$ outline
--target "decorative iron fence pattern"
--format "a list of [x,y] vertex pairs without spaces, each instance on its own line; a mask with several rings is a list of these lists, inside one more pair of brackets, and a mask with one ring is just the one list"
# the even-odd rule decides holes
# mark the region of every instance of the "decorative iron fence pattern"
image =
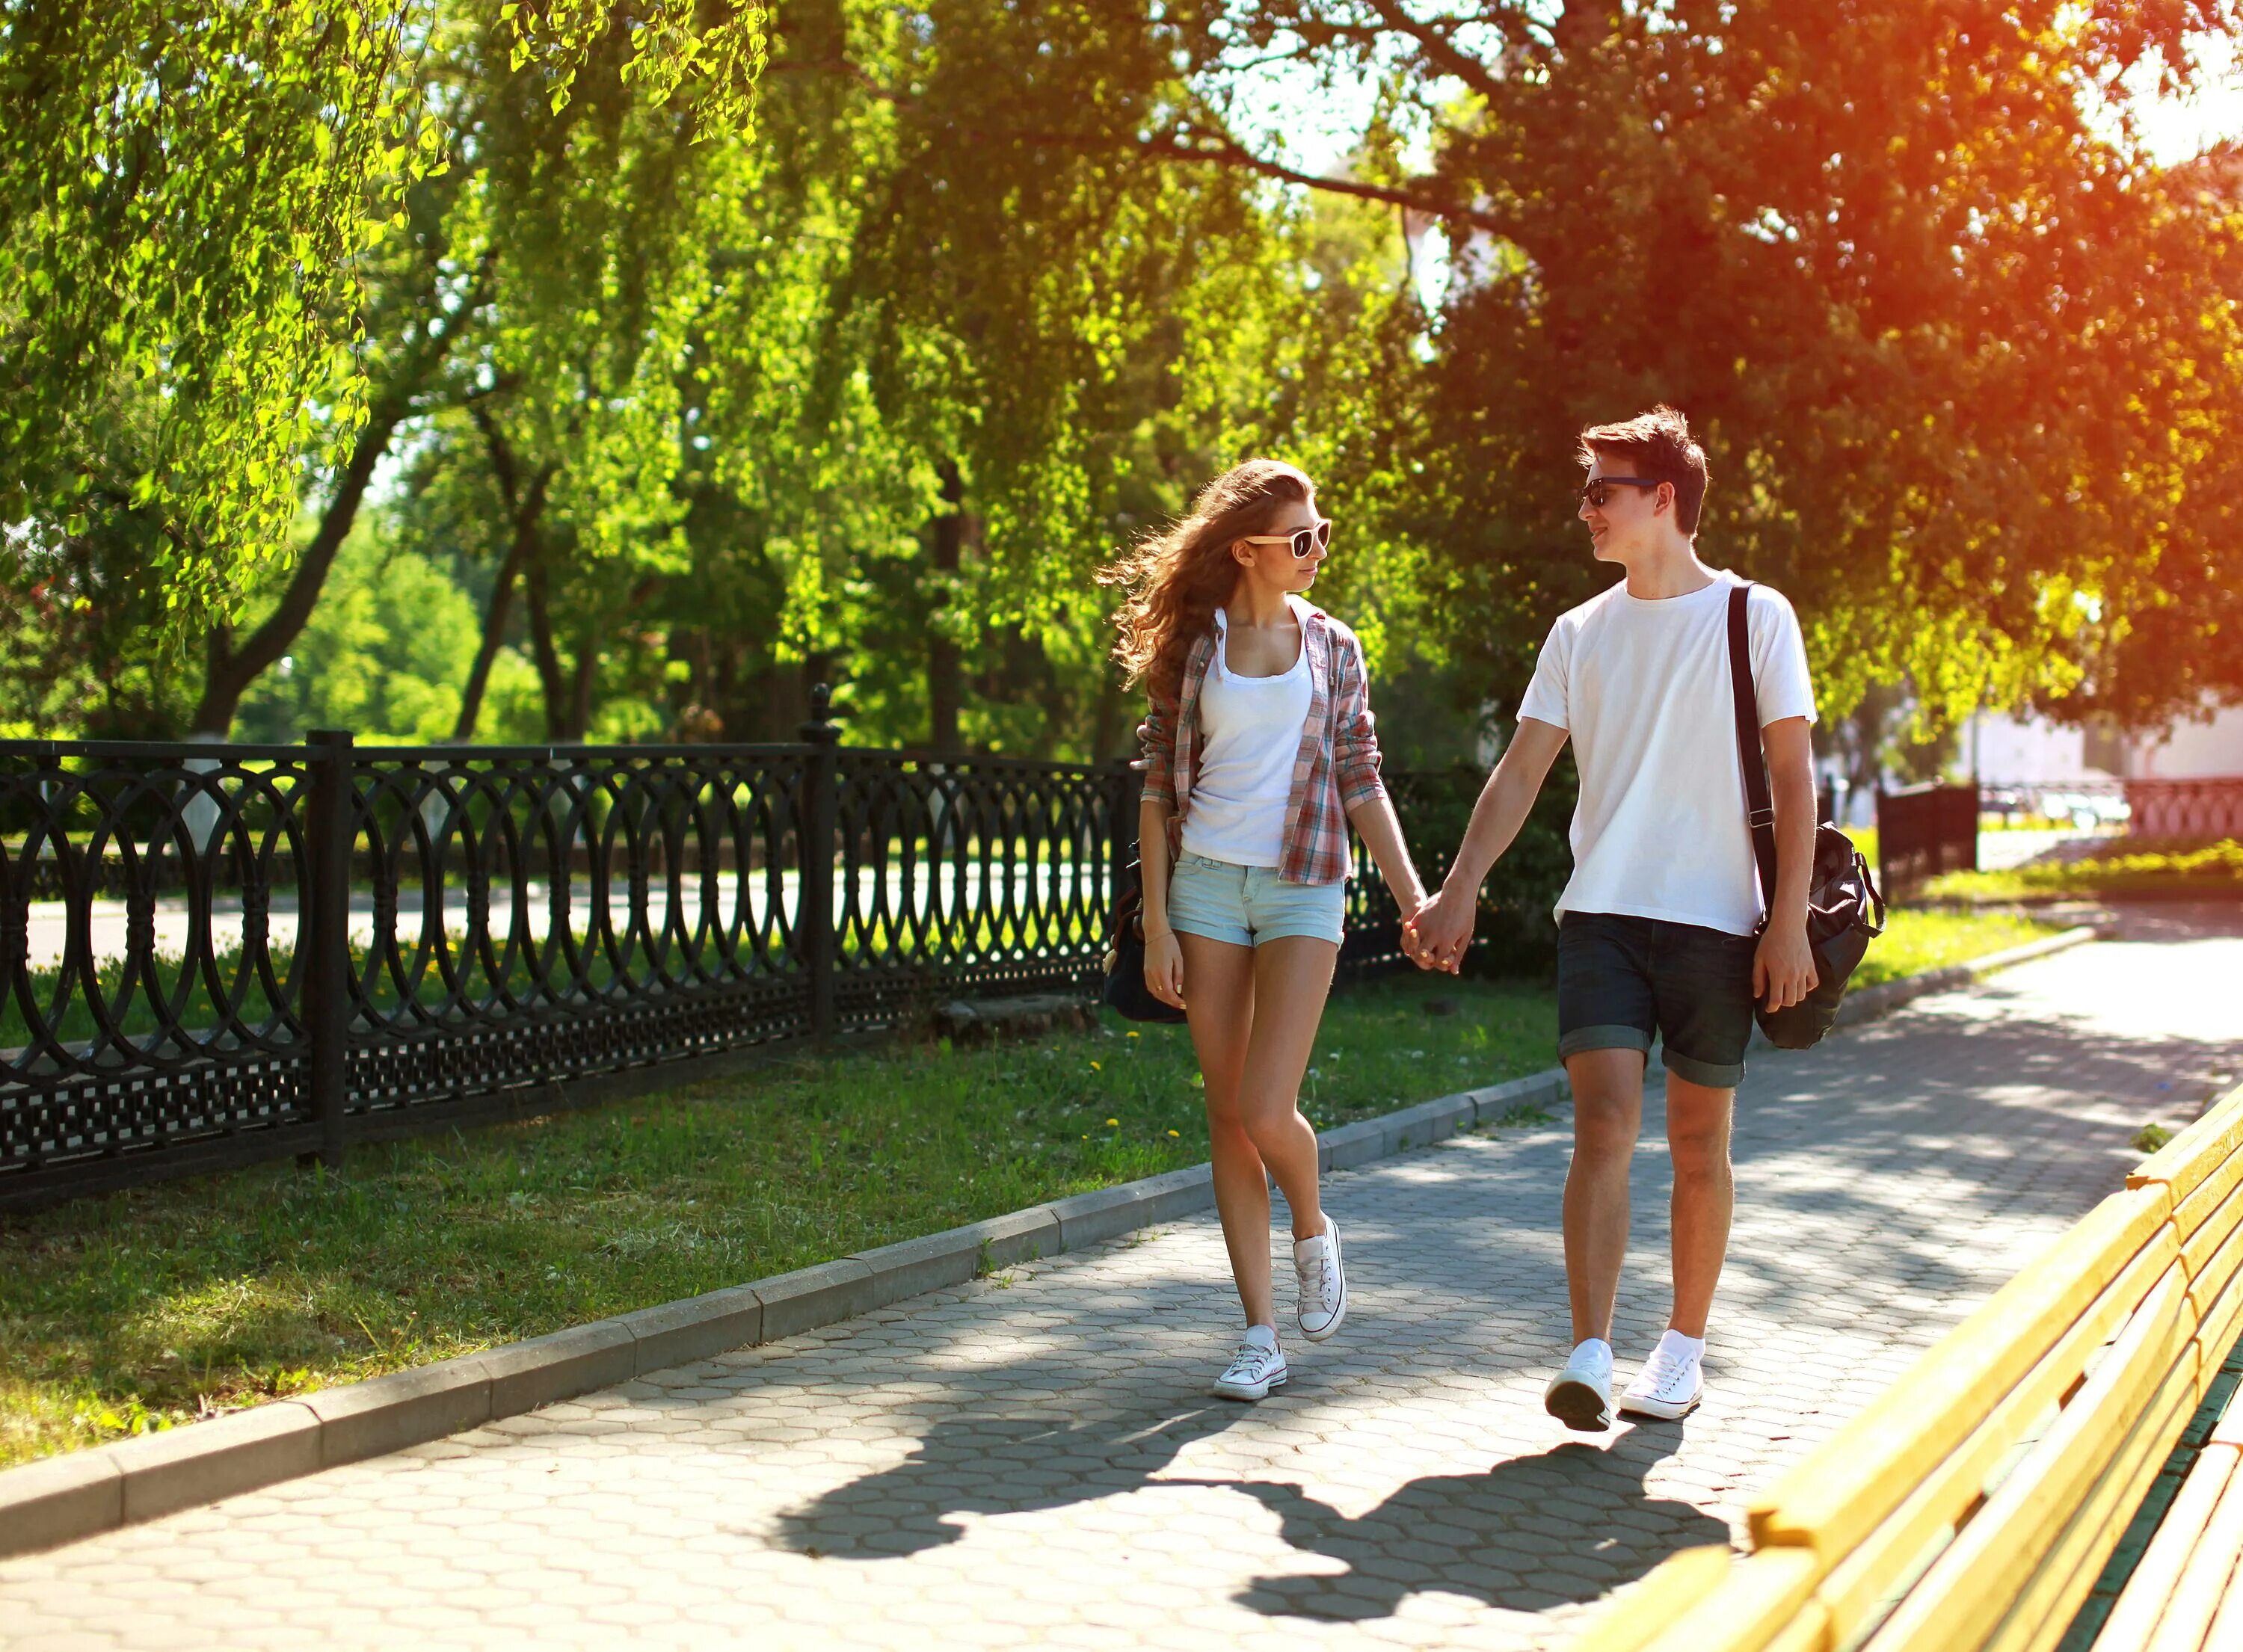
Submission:
[[[1134,848],[1139,784],[1129,769],[840,749],[830,724],[812,723],[800,744],[602,748],[356,747],[348,735],[317,734],[303,747],[0,742],[0,1209],[226,1165],[291,1156],[338,1162],[351,1145],[616,1097],[710,1074],[785,1042],[895,1024],[950,996],[1095,988],[1115,875]],[[1399,916],[1359,846],[1343,971],[1356,977],[1400,964]],[[1422,854],[1459,833],[1480,777],[1461,772],[1388,776]]]
[[2243,836],[2243,776],[2191,779],[2131,779],[2123,783],[2131,836],[2159,839],[2215,839]]

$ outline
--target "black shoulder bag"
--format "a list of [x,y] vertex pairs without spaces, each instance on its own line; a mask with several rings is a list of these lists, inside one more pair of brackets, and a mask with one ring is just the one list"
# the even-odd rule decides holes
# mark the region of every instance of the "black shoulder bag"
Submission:
[[[1815,1045],[1833,1028],[1848,979],[1885,925],[1885,902],[1874,886],[1865,858],[1849,837],[1832,824],[1822,823],[1816,832],[1807,927],[1817,973],[1816,985],[1801,1003],[1772,1012],[1755,1001],[1755,1015],[1763,1033],[1778,1048],[1803,1049]],[[1748,822],[1765,902],[1772,902],[1778,874],[1775,819],[1750,661],[1747,582],[1731,589],[1728,611],[1728,640],[1737,742],[1748,805]]]
[[1184,1012],[1155,997],[1144,981],[1145,946],[1142,923],[1142,875],[1139,859],[1133,856],[1122,875],[1111,917],[1102,1000],[1127,1019],[1149,1023],[1178,1023],[1187,1019]]

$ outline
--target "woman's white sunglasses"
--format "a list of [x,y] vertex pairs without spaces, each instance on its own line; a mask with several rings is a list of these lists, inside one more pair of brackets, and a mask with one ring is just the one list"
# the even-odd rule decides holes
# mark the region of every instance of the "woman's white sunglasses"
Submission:
[[1333,527],[1330,519],[1318,520],[1313,527],[1301,529],[1289,535],[1266,535],[1242,536],[1244,542],[1251,544],[1287,544],[1295,560],[1305,558],[1314,551],[1322,551],[1329,546]]

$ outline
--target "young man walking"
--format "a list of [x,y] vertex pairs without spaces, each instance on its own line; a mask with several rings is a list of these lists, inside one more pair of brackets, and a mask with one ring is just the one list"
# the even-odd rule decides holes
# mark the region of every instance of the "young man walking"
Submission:
[[1484,789],[1443,889],[1411,924],[1404,941],[1422,966],[1455,970],[1471,936],[1479,886],[1514,837],[1560,748],[1573,741],[1581,787],[1570,834],[1575,868],[1558,904],[1559,1051],[1575,1097],[1575,1148],[1564,1192],[1563,1223],[1574,1350],[1545,1395],[1547,1410],[1574,1430],[1601,1431],[1612,1425],[1612,1321],[1629,1226],[1629,1166],[1639,1132],[1645,1070],[1654,1038],[1663,1045],[1672,1191],[1674,1313],[1619,1407],[1624,1414],[1679,1420],[1701,1402],[1707,1319],[1725,1255],[1734,1199],[1729,1154],[1731,1116],[1757,999],[1773,1009],[1800,1001],[1816,980],[1805,925],[1815,825],[1809,729],[1815,713],[1801,630],[1789,603],[1758,584],[1747,599],[1751,662],[1773,789],[1778,849],[1776,889],[1761,890],[1749,836],[1728,653],[1728,605],[1738,579],[1701,561],[1694,542],[1707,486],[1706,460],[1681,413],[1662,406],[1637,418],[1584,431],[1580,452],[1588,471],[1579,511],[1597,560],[1621,566],[1626,579],[1557,620],[1541,652],[1512,738]]

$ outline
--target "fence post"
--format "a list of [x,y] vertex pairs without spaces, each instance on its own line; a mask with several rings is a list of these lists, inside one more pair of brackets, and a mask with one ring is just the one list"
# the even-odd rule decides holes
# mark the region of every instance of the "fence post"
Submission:
[[346,1149],[347,1037],[350,1022],[348,915],[354,826],[353,759],[354,735],[347,731],[313,730],[306,737],[312,752],[306,840],[309,873],[297,941],[305,958],[302,1011],[309,1049],[308,1092],[312,1113],[320,1125],[320,1144],[315,1156],[329,1171],[341,1170]]
[[838,945],[834,891],[835,838],[838,810],[838,729],[830,720],[830,687],[819,682],[811,688],[811,719],[799,726],[799,737],[817,749],[806,768],[801,822],[800,884],[795,932],[808,982],[811,1031],[817,1041],[829,1041],[837,1028],[835,978]]

